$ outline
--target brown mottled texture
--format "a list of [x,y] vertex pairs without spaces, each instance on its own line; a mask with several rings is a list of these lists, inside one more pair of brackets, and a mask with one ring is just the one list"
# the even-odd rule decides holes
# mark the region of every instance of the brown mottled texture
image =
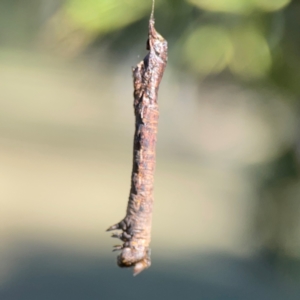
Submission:
[[124,242],[123,245],[115,246],[114,250],[121,250],[116,263],[121,267],[133,267],[133,273],[136,275],[151,265],[150,252],[150,248],[153,201],[153,188],[155,165],[155,154],[157,129],[159,114],[157,97],[159,86],[167,61],[167,42],[161,35],[157,33],[154,27],[153,12],[149,22],[149,35],[147,43],[147,50],[150,50],[146,57],[133,69],[134,89],[134,100],[135,126],[133,160],[133,166],[131,180],[131,187],[126,216],[122,221],[110,227],[107,231],[118,229],[123,231],[120,233],[115,233],[111,236],[119,238]]

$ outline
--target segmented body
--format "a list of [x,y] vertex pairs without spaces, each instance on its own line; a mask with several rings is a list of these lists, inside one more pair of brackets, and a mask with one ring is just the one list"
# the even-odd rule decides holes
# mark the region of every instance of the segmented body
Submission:
[[167,41],[155,31],[153,15],[149,22],[149,35],[147,43],[148,55],[133,69],[135,126],[133,154],[133,163],[130,194],[125,218],[120,222],[110,227],[108,230],[121,229],[123,232],[113,234],[113,237],[119,237],[124,243],[120,246],[115,246],[115,250],[121,250],[117,262],[120,267],[133,267],[134,276],[151,265],[150,252],[150,248],[153,200],[153,188],[155,165],[155,154],[157,129],[159,114],[157,99],[159,85],[167,62]]

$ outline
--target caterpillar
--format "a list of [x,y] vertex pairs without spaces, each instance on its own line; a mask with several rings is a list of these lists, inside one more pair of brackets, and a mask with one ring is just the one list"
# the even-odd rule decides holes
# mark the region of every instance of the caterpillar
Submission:
[[126,215],[123,220],[107,229],[107,231],[116,230],[121,230],[121,233],[113,233],[112,236],[118,238],[123,241],[123,245],[114,246],[113,251],[121,250],[117,258],[117,264],[121,267],[133,267],[133,275],[136,275],[151,265],[150,249],[153,202],[153,191],[154,175],[156,160],[156,149],[157,131],[159,112],[157,99],[159,86],[167,63],[168,49],[167,41],[157,32],[154,26],[155,22],[154,17],[154,0],[150,17],[148,33],[147,48],[149,52],[141,62],[131,70],[133,75],[135,127],[133,151],[133,162],[131,180],[131,186]]

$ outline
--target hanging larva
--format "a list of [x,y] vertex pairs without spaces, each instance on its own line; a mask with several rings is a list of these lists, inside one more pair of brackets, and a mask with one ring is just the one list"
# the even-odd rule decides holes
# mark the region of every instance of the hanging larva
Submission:
[[156,153],[156,139],[159,114],[157,98],[159,86],[167,63],[167,41],[155,30],[154,23],[154,0],[153,1],[152,10],[149,22],[149,27],[147,45],[149,52],[143,60],[133,68],[134,102],[135,126],[133,153],[133,163],[131,179],[131,186],[126,215],[123,220],[107,229],[107,231],[116,230],[121,230],[121,233],[114,233],[111,237],[117,237],[123,241],[123,245],[114,246],[114,251],[121,250],[121,252],[118,256],[117,263],[120,267],[133,267],[133,274],[136,275],[151,265],[150,249],[153,201],[153,189]]

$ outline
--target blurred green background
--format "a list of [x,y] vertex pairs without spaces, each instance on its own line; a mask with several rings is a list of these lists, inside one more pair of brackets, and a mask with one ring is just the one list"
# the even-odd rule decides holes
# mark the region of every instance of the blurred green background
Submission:
[[129,191],[134,123],[131,68],[145,56],[148,21],[151,9],[151,0],[1,0],[0,6],[0,296],[2,300],[165,299],[281,299],[300,299],[300,185],[299,170],[300,154],[299,111],[300,81],[300,1],[279,0],[157,0],[155,12],[156,28],[169,41],[169,62],[159,92],[160,113],[155,184],[155,203],[152,237],[152,267],[134,279],[130,271],[116,267],[116,253],[111,253],[112,246],[118,243],[104,230],[124,217]]

